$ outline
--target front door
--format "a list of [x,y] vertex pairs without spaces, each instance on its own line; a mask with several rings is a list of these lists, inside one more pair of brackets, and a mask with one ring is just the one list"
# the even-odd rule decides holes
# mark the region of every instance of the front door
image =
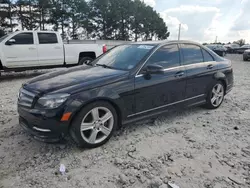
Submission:
[[6,58],[6,64],[7,68],[29,67],[30,67],[39,65],[38,64],[37,46],[34,42],[34,37],[32,32],[23,32],[18,34],[17,34],[9,40],[10,42],[10,40],[15,41],[10,44],[11,43],[6,42],[3,48],[3,51]]
[[149,113],[154,113],[158,111],[161,111],[169,107],[172,107],[180,103],[184,99],[185,95],[185,89],[186,85],[185,76],[185,69],[180,64],[180,55],[179,48],[177,44],[169,44],[157,50],[149,59],[141,70],[150,64],[154,64],[162,66],[164,69],[164,74],[154,74],[150,75],[150,78],[145,76],[139,72],[139,73],[135,78],[135,94],[136,108],[136,112],[133,116],[142,115],[146,115]]

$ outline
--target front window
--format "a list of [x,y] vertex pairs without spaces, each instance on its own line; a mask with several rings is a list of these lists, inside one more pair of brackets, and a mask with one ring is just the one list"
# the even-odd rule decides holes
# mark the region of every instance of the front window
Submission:
[[156,46],[154,45],[149,45],[131,44],[129,45],[124,45],[118,46],[111,50],[95,61],[96,66],[97,65],[101,65],[116,69],[126,70],[130,70],[134,68],[141,60]]
[[167,45],[157,50],[150,58],[147,63],[147,65],[152,64],[154,64],[162,66],[164,69],[176,67],[180,65],[180,58],[179,49],[177,45],[178,44],[170,44],[172,45]]
[[23,32],[25,33],[20,33],[11,38],[11,39],[15,39],[15,45],[30,45],[34,44],[33,33],[31,32]]

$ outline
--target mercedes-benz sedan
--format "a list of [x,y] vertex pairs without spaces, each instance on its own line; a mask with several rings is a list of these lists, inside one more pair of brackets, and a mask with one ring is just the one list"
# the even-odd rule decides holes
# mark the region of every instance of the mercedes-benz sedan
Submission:
[[38,140],[45,141],[57,141],[69,133],[79,146],[92,148],[100,146],[109,140],[115,129],[121,125],[156,116],[175,108],[181,108],[199,105],[203,105],[210,109],[216,109],[222,104],[224,97],[233,87],[233,72],[231,62],[219,56],[209,49],[199,44],[188,41],[164,41],[160,42],[145,42],[121,45],[114,48],[95,60],[91,65],[84,65],[79,67],[66,69],[59,71],[46,74],[33,79],[23,85],[19,92],[18,105],[18,110],[20,117],[20,125]]

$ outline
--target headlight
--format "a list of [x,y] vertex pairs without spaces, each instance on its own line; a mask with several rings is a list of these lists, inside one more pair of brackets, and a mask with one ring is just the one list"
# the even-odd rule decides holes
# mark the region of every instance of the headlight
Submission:
[[45,95],[45,96],[40,98],[37,102],[37,103],[36,107],[41,108],[53,109],[58,107],[64,103],[68,98],[71,95],[67,94],[53,94],[49,95]]

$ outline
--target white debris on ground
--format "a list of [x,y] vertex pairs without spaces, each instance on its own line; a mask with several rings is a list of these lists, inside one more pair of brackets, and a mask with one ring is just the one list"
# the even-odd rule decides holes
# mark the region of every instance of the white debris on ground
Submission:
[[[17,93],[22,83],[39,74],[41,71],[22,73],[11,75],[7,74],[1,77],[0,84],[0,188],[5,187],[25,188],[30,187],[34,188],[65,187],[118,188],[122,187],[135,188],[167,188],[170,181],[175,183],[176,187],[185,188],[245,188],[250,187],[250,62],[243,62],[240,55],[230,55],[226,57],[233,60],[235,80],[235,86],[232,92],[226,96],[224,103],[219,109],[212,111],[198,107],[165,115],[152,122],[143,122],[126,126],[116,132],[115,136],[104,146],[90,150],[77,148],[70,140],[64,143],[56,144],[48,144],[35,141],[18,126],[18,115],[16,109]],[[63,176],[59,170],[60,164],[64,164],[66,168]]]

